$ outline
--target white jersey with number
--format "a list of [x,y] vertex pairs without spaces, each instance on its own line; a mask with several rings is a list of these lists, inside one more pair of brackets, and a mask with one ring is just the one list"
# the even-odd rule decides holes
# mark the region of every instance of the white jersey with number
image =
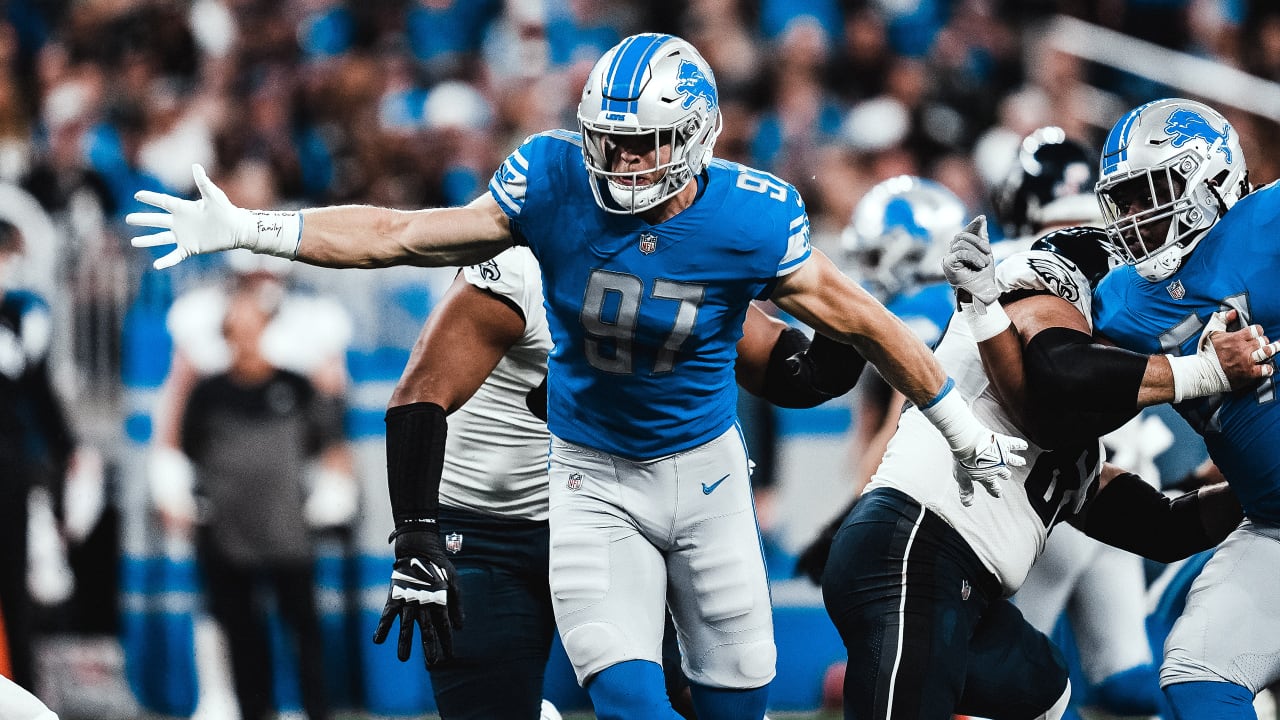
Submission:
[[[888,486],[906,493],[951,524],[1001,583],[1007,596],[1017,590],[1043,548],[1051,526],[1079,512],[1101,468],[1101,446],[1097,441],[1076,447],[1047,451],[1031,443],[1022,454],[1027,465],[1012,468],[1012,478],[1001,483],[1001,498],[992,497],[981,487],[975,488],[972,506],[963,506],[952,474],[953,457],[944,438],[914,406],[903,417],[867,490]],[[997,400],[966,322],[953,321],[934,352],[979,420],[994,431],[1015,436],[1023,435]],[[1058,255],[1042,250],[1017,253],[998,265],[998,279],[1003,290],[1049,288],[1089,316],[1089,284],[1075,266]]]
[[525,403],[528,393],[542,383],[547,373],[547,357],[552,345],[544,308],[540,267],[528,248],[514,247],[488,261],[462,269],[464,280],[477,287],[495,294],[518,309],[525,321],[525,333],[507,352],[472,398],[450,416],[440,496],[442,505],[478,512],[533,520],[546,520],[548,509],[547,476],[549,436],[545,422],[534,416]]

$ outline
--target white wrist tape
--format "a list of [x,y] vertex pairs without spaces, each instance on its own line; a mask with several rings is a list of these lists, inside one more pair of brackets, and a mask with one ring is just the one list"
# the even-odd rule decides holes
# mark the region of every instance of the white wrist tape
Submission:
[[960,312],[967,322],[975,341],[979,343],[992,338],[1000,334],[1012,324],[1007,315],[998,301],[984,307],[975,302],[961,303]]
[[296,259],[301,235],[302,221],[300,212],[246,210],[236,246],[248,249],[256,253],[272,255],[289,259]]
[[976,418],[960,393],[956,391],[954,381],[949,377],[938,395],[928,404],[920,407],[922,413],[944,436],[953,452],[975,448],[983,438],[984,432],[989,432]]
[[1174,403],[1187,399],[1197,398],[1230,391],[1230,383],[1217,358],[1216,353],[1210,344],[1199,354],[1188,356],[1177,356],[1167,355],[1173,376],[1174,386]]

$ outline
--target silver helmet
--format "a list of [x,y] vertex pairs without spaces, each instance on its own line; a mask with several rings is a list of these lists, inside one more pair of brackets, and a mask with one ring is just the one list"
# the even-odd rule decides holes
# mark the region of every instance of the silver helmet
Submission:
[[[649,33],[630,36],[606,52],[596,63],[587,79],[578,109],[578,120],[583,139],[583,154],[597,204],[606,211],[621,214],[634,214],[650,209],[679,192],[710,163],[714,144],[723,124],[712,69],[692,45],[676,36]],[[635,171],[614,171],[613,160],[624,135],[630,149],[644,153],[651,143],[658,165]],[[669,155],[664,156],[664,146],[669,146]]]
[[1238,133],[1221,114],[1201,102],[1175,98],[1155,101],[1133,109],[1114,125],[1103,149],[1096,191],[1110,238],[1120,256],[1148,281],[1156,282],[1170,277],[1207,231],[1249,190],[1246,165]]
[[922,285],[942,278],[941,260],[953,235],[965,227],[966,207],[954,193],[935,181],[903,174],[881,182],[872,188],[858,203],[842,235],[842,245],[852,265],[855,278],[884,303],[902,293],[913,291]]

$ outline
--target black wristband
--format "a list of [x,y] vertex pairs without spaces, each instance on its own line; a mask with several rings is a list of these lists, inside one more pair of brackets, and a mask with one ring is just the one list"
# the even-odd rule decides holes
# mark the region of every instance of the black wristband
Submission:
[[401,533],[419,530],[436,531],[439,505],[439,487],[442,476],[447,425],[446,414],[442,407],[434,403],[421,402],[388,408],[385,419],[387,429],[386,444],[389,494],[396,528],[392,535],[392,539]]

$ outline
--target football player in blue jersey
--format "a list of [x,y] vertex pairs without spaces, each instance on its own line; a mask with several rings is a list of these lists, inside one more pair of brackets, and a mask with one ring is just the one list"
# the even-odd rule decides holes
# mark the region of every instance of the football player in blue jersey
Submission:
[[[388,414],[411,412],[429,403],[441,408],[450,418],[441,462],[429,463],[440,489],[439,531],[459,578],[459,589],[467,604],[467,625],[453,634],[453,658],[428,666],[438,710],[445,720],[537,719],[554,626],[548,578],[549,556],[546,400],[547,355],[551,347],[538,264],[527,248],[512,248],[479,265],[463,269],[427,321],[388,404]],[[799,331],[753,307],[747,312],[734,370],[741,388],[785,407],[810,407],[849,391],[865,364],[852,347],[817,335],[811,342]],[[686,717],[690,711],[676,657],[665,664],[669,696]],[[434,438],[388,436],[388,455],[394,456]]]
[[[164,230],[133,241],[138,247],[177,245],[155,265],[167,268],[192,254],[242,247],[331,267],[473,264],[516,244],[528,246],[540,263],[553,346],[549,361],[551,588],[556,621],[568,655],[601,718],[670,718],[659,659],[665,605],[672,611],[699,718],[762,718],[775,662],[770,600],[748,484],[748,459],[735,423],[734,350],[751,300],[767,298],[828,337],[852,344],[937,427],[954,457],[954,476],[965,503],[973,501],[975,483],[995,497],[1026,442],[993,432],[978,420],[932,354],[898,319],[809,246],[805,205],[792,186],[770,174],[711,158],[722,120],[712,70],[691,44],[667,34],[630,36],[605,53],[588,76],[578,109],[579,133],[552,131],[531,137],[501,164],[484,195],[466,206],[408,212],[361,206],[276,212],[240,210],[196,167],[201,200],[189,201],[146,191],[137,198],[163,211],[130,215],[130,223]],[[422,447],[388,459],[396,555],[388,613],[400,618],[402,639],[416,620],[430,661],[447,654],[450,629],[462,619],[453,574],[436,530],[435,490],[425,480],[433,454]],[[444,413],[425,408],[388,417],[388,436],[444,432]]]
[[[1063,660],[1045,636],[1030,625],[1008,599],[1021,585],[1055,525],[1067,521],[1100,540],[1158,559],[1178,558],[1214,545],[1240,520],[1240,504],[1221,486],[1171,502],[1154,487],[1101,461],[1101,424],[1088,414],[1028,429],[1027,466],[1015,468],[1000,499],[979,495],[967,507],[935,481],[938,470],[949,462],[947,449],[915,408],[905,411],[869,486],[835,535],[822,578],[823,601],[849,652],[843,692],[846,719],[945,720],[956,712],[999,720],[1059,720],[1067,706],[1071,690]],[[1008,433],[1023,432],[1025,403],[998,380],[1023,375],[1020,353],[1004,366],[986,362],[978,348],[996,338],[1014,343],[1043,333],[1037,317],[1023,315],[1023,308],[1054,302],[1087,328],[1091,280],[1060,244],[1017,253],[996,267],[987,262],[981,290],[984,308],[973,308],[979,278],[954,272],[949,252],[942,265],[960,290],[961,320],[951,322],[934,352],[968,395],[979,418]],[[1136,383],[1130,395],[1112,399],[1132,415],[1140,405],[1172,399],[1178,387],[1167,359],[1107,348],[1126,373],[1136,367]],[[1194,360],[1204,366],[1225,367],[1241,386],[1267,372],[1252,361],[1254,328],[1216,336]],[[1117,517],[1151,529],[1144,533],[1119,533]],[[982,234],[981,217],[956,237]],[[1008,315],[994,300],[1000,296],[1009,307]],[[1205,395],[1224,384],[1197,388]]]
[[[1260,325],[1267,334],[1280,328],[1280,297],[1274,277],[1280,259],[1275,238],[1280,226],[1280,194],[1274,184],[1252,190],[1238,132],[1219,112],[1199,102],[1177,98],[1154,101],[1131,110],[1113,126],[1103,149],[1097,191],[1111,240],[1127,264],[1109,273],[1095,292],[1095,331],[1123,347],[1145,352],[1192,353],[1202,328],[1216,310],[1234,309],[1243,323]],[[1273,376],[1246,390],[1181,403],[1175,408],[1204,438],[1210,454],[1241,501],[1247,519],[1217,551],[1191,589],[1186,608],[1166,642],[1160,682],[1178,718],[1254,718],[1253,696],[1280,677],[1280,604],[1275,603],[1280,581],[1275,569],[1280,559],[1280,407],[1277,403]]]

